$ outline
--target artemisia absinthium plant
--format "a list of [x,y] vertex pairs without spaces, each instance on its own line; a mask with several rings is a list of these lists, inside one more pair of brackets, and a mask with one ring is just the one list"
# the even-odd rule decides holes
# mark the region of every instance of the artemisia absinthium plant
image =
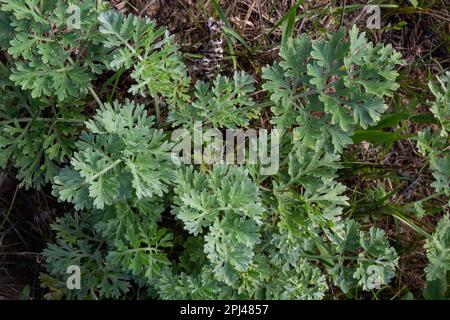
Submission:
[[[57,239],[45,249],[46,272],[41,275],[42,284],[50,290],[46,298],[69,298],[88,299],[129,297],[168,299],[320,299],[326,297],[331,286],[348,295],[359,289],[370,291],[389,284],[395,275],[398,257],[382,229],[362,227],[360,222],[343,216],[343,210],[348,204],[345,185],[337,181],[342,151],[352,143],[353,131],[376,125],[387,108],[386,101],[399,88],[397,68],[403,64],[400,54],[389,45],[370,43],[356,27],[347,34],[343,28],[321,40],[311,40],[306,34],[291,39],[280,50],[280,61],[264,68],[262,86],[271,102],[271,125],[282,130],[280,171],[272,176],[262,176],[254,165],[174,165],[171,160],[170,132],[160,129],[161,106],[169,105],[166,127],[192,129],[193,120],[218,129],[250,127],[252,119],[258,118],[260,109],[252,98],[256,83],[251,76],[237,70],[232,77],[218,75],[211,83],[197,82],[192,88],[179,49],[172,36],[152,20],[110,11],[103,3],[96,7],[86,1],[75,1],[83,17],[79,30],[67,27],[67,5],[61,1],[1,0],[1,23],[8,27],[0,39],[8,53],[9,65],[3,65],[0,86],[7,94],[1,95],[0,165],[18,171],[17,177],[25,187],[39,187],[51,181],[54,196],[73,205],[73,210],[63,215],[53,224]],[[131,100],[108,102],[98,100],[91,83],[106,70],[119,73],[129,70],[133,82],[128,93],[152,98],[155,117],[149,115],[145,106]],[[426,271],[430,280],[441,278],[448,271],[449,218],[443,218],[434,236],[426,244],[430,264]],[[428,155],[436,180],[433,188],[448,196],[448,157],[435,146],[444,143],[424,132],[419,139],[422,151]],[[437,99],[432,111],[442,124],[441,138],[445,139],[448,129],[448,80],[440,79],[441,85],[430,85]],[[81,266],[81,290],[70,290],[66,287],[67,269],[71,265]],[[93,116],[86,114],[86,105],[91,93],[98,105]]]

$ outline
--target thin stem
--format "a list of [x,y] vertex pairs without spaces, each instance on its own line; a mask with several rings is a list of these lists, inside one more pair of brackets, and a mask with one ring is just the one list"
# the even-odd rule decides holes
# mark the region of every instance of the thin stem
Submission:
[[2,255],[39,255],[42,253],[32,252],[1,252]]
[[394,218],[395,218],[399,220],[409,226],[410,228],[426,237],[427,238],[431,238],[431,236],[425,231],[421,228],[416,225],[407,218],[401,214],[396,212],[393,213]]
[[98,104],[98,105],[102,107],[104,106],[102,102],[101,101],[98,96],[93,89],[91,85],[87,85],[89,86],[87,87],[89,91],[94,98]]
[[341,256],[339,255],[332,256],[316,255],[302,255],[301,257],[305,258],[306,259],[317,260],[315,259],[321,260],[325,260],[332,259],[332,260],[340,258],[341,259],[351,261],[358,261],[373,262],[377,260],[375,259],[371,259],[360,257]]
[[159,98],[157,94],[153,94],[155,95],[152,95],[154,100],[154,104],[155,114],[156,122],[159,127],[160,123],[160,113]]
[[92,182],[99,177],[115,167],[123,161],[120,159],[118,159],[96,174],[88,179],[87,180],[88,183]]
[[6,212],[5,218],[2,222],[0,226],[0,230],[2,230],[7,220],[9,220],[9,216],[12,210],[13,206],[15,202],[16,197],[19,187],[20,186],[17,186],[14,193],[13,198],[11,202],[10,206],[7,213]]
[[55,118],[45,118],[39,117],[35,118],[27,117],[23,117],[25,118],[21,118],[6,120],[0,122],[0,125],[5,125],[16,122],[27,122],[36,121],[51,122],[56,123],[56,122],[77,123],[84,123],[84,120],[79,119],[75,119]]
[[[91,84],[88,84],[87,88],[98,104],[99,106],[103,107],[103,104],[94,90]],[[70,62],[73,67],[76,67],[76,64],[74,60],[70,57],[67,57],[68,61]]]
[[[440,192],[440,193],[433,194],[424,198],[418,200],[421,202],[425,202],[436,198],[442,196],[446,194],[444,192]],[[411,202],[407,204],[403,207],[412,207],[417,202]]]
[[239,111],[253,110],[258,109],[264,109],[268,107],[273,106],[276,104],[271,101],[267,101],[265,102],[261,102],[263,103],[256,104],[252,106],[247,106],[242,108],[238,108]]

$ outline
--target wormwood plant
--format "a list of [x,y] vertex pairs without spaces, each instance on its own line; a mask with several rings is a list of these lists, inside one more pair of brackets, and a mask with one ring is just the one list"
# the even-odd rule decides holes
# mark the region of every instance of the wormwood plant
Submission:
[[67,15],[70,7],[69,3],[60,1],[12,0],[2,0],[0,4],[0,19],[2,26],[0,45],[9,54],[7,65],[1,65],[1,85],[0,123],[2,124],[0,132],[1,168],[15,167],[17,179],[21,182],[21,186],[39,188],[50,181],[60,171],[60,166],[70,158],[74,149],[74,143],[84,121],[83,108],[85,103],[81,100],[91,88],[91,83],[105,68],[105,63],[109,60],[107,51],[100,42],[100,34],[96,32],[98,13],[104,10],[104,6],[93,6],[91,1],[74,1],[83,17],[79,26],[71,25]]
[[167,190],[167,183],[173,178],[173,171],[170,156],[171,146],[165,140],[162,130],[152,129],[153,119],[146,116],[143,105],[136,105],[126,99],[124,106],[116,102],[112,105],[105,104],[98,109],[96,115],[85,123],[88,132],[82,134],[76,145],[78,150],[74,155],[71,161],[72,168],[65,167],[55,179],[54,184],[55,195],[62,200],[74,203],[76,209],[81,209],[94,207],[100,210],[118,200],[131,198],[130,187],[134,190],[137,199],[141,199],[154,196],[162,196]]
[[20,181],[20,185],[28,189],[29,187],[39,188],[49,182],[59,172],[61,164],[68,160],[75,148],[75,139],[81,130],[81,126],[84,120],[84,116],[81,112],[83,103],[73,99],[66,105],[50,99],[37,100],[31,97],[28,93],[21,90],[9,79],[10,73],[8,66],[0,63],[0,89],[2,93],[0,99],[0,168],[15,171],[14,175]]
[[[291,299],[321,299],[330,287],[337,287],[349,295],[359,287],[368,291],[388,284],[395,274],[398,257],[383,231],[374,227],[367,229],[354,220],[342,216],[343,207],[348,204],[344,185],[337,181],[340,154],[351,141],[354,128],[366,128],[377,123],[386,108],[385,101],[398,87],[395,68],[403,63],[398,53],[389,46],[373,45],[354,27],[347,40],[343,29],[324,40],[311,40],[305,35],[289,41],[280,51],[281,60],[263,70],[263,86],[271,98],[272,124],[285,131],[281,140],[282,162],[279,173],[270,177],[261,176],[254,166],[209,165],[176,167],[170,162],[171,146],[165,133],[157,128],[143,106],[128,100],[123,103],[102,103],[91,120],[84,122],[85,130],[74,145],[76,150],[69,163],[53,180],[53,194],[61,200],[72,203],[77,211],[67,213],[54,224],[57,240],[45,250],[47,274],[42,275],[42,283],[49,288],[49,298],[117,298],[130,292],[131,288],[140,287],[138,298],[187,299],[242,298]],[[115,70],[132,69],[132,78],[137,81],[130,89],[131,94],[150,94],[157,108],[162,97],[170,106],[169,119],[174,126],[189,127],[193,120],[221,129],[249,126],[264,105],[255,105],[251,97],[254,92],[253,78],[237,71],[232,78],[219,75],[212,84],[198,82],[192,95],[179,54],[169,35],[156,27],[153,21],[106,11],[98,17],[104,46],[114,51],[107,66]],[[82,268],[82,291],[71,291],[65,287],[66,267],[74,264]]]
[[[106,104],[97,110],[96,115],[85,124],[88,131],[82,134],[76,145],[78,149],[71,161],[71,167],[65,167],[55,179],[53,191],[60,200],[72,202],[77,210],[85,210],[74,216],[66,214],[54,227],[58,234],[56,244],[50,246],[43,252],[48,260],[48,270],[52,276],[42,276],[43,284],[50,287],[55,294],[49,297],[61,296],[82,298],[117,297],[128,290],[130,280],[136,277],[136,281],[145,284],[158,275],[163,267],[171,264],[164,249],[172,246],[172,235],[165,229],[158,226],[163,210],[163,196],[168,190],[167,183],[174,178],[175,172],[170,160],[170,146],[165,140],[162,130],[153,129],[153,118],[147,116],[143,105],[137,105],[128,100],[123,105],[116,102],[112,105]],[[83,291],[72,292],[66,288],[63,279],[66,268],[73,264],[81,266],[84,276],[82,281]]]
[[[172,299],[322,299],[332,290],[354,298],[359,292],[383,288],[395,276],[398,256],[382,229],[366,226],[370,220],[358,221],[344,215],[344,208],[349,205],[345,185],[338,179],[342,153],[353,141],[354,132],[376,125],[387,108],[387,101],[399,87],[397,68],[405,63],[391,45],[373,44],[355,27],[347,34],[343,28],[318,41],[303,35],[285,42],[280,49],[280,59],[263,69],[261,86],[268,99],[258,104],[253,100],[257,85],[250,75],[237,71],[231,76],[218,75],[211,83],[199,81],[192,88],[178,46],[171,35],[152,20],[110,11],[104,2],[94,7],[91,1],[72,1],[80,10],[80,25],[73,25],[68,18],[69,3],[55,0],[0,0],[0,46],[6,53],[0,68],[0,168],[14,172],[22,186],[38,188],[51,182],[53,196],[74,206],[53,223],[56,238],[43,252],[46,272],[41,275],[42,285],[48,288],[48,299],[149,298]],[[194,121],[220,130],[251,127],[264,109],[270,107],[270,126],[282,130],[279,173],[263,177],[257,165],[174,165],[171,158],[170,128],[193,128]],[[426,213],[424,203],[437,197],[450,196],[450,159],[448,145],[450,101],[450,77],[448,73],[429,85],[434,98],[430,109],[441,127],[438,134],[427,128],[417,136],[419,151],[428,158],[433,173],[435,194],[415,206]],[[446,214],[426,241],[425,248],[429,263],[425,270],[428,282],[444,281],[450,268],[450,221]],[[143,96],[151,99],[154,116],[149,116],[147,107],[129,99],[113,100],[117,84],[127,70],[133,82],[128,89],[129,97]],[[68,266],[77,265],[81,268],[81,290],[69,290],[66,285]],[[115,83],[105,102],[99,98],[91,83],[109,78],[106,83]],[[94,111],[88,93],[93,96],[98,106]],[[167,107],[166,124],[160,109]]]
[[[3,30],[0,34],[0,44],[8,53],[8,63],[0,68],[0,88],[5,94],[1,96],[0,119],[2,126],[0,130],[0,167],[14,171],[22,186],[39,188],[52,180],[66,161],[72,156],[77,135],[81,132],[86,110],[90,108],[87,103],[86,93],[90,92],[100,105],[101,103],[90,83],[106,70],[117,71],[118,76],[130,68],[134,68],[130,76],[138,82],[130,87],[130,93],[144,95],[148,92],[154,99],[158,119],[160,96],[174,104],[184,102],[186,88],[189,83],[177,46],[164,28],[157,28],[152,20],[132,16],[126,17],[119,13],[108,11],[105,3],[97,2],[97,6],[90,1],[74,1],[70,3],[50,0],[42,1],[32,1],[1,0],[0,22]],[[75,19],[79,12],[79,26]],[[74,19],[67,15],[71,11]]]
[[139,18],[132,15],[126,17],[120,13],[112,11],[102,13],[99,17],[101,34],[105,37],[103,43],[105,47],[112,50],[112,59],[107,66],[115,71],[132,68],[131,76],[136,82],[129,89],[130,93],[144,96],[148,94],[154,99],[157,118],[159,118],[159,96],[166,98],[169,104],[177,104],[185,102],[188,98],[186,94],[190,81],[186,73],[177,44],[173,40],[165,28],[156,28],[156,22],[146,18]]
[[312,41],[305,35],[290,41],[286,47],[281,48],[280,55],[284,59],[263,70],[263,77],[267,81],[262,85],[271,95],[270,99],[274,102],[272,123],[281,128],[294,127],[294,141],[300,141],[310,149],[323,140],[328,151],[333,150],[341,152],[343,147],[350,143],[352,132],[357,125],[363,128],[375,125],[386,108],[384,97],[390,97],[399,86],[395,81],[398,74],[395,68],[403,63],[399,54],[389,45],[367,43],[364,33],[359,33],[355,25],[350,33],[350,41],[343,41],[345,34],[343,29],[329,36],[328,40]]
[[[437,82],[430,82],[429,86],[435,98],[430,109],[434,116],[440,122],[440,130],[439,134],[434,133],[429,129],[420,132],[418,136],[418,148],[421,153],[429,158],[429,162],[432,173],[435,180],[431,185],[435,191],[433,197],[440,196],[450,196],[450,153],[448,135],[450,131],[450,71],[444,75],[437,78]],[[450,269],[450,223],[448,213],[439,222],[433,235],[426,242],[425,247],[429,263],[425,269],[428,282],[439,280],[444,282],[446,287],[446,277],[447,273]],[[421,210],[423,210],[421,201],[419,205]],[[450,206],[450,200],[447,205]]]
[[30,90],[33,98],[56,96],[58,100],[62,101],[70,97],[78,97],[87,93],[91,82],[102,72],[109,57],[106,49],[101,45],[102,36],[96,31],[98,23],[97,16],[106,7],[101,3],[98,7],[88,0],[72,1],[71,4],[80,9],[80,26],[70,24],[72,20],[68,18],[69,7],[70,3],[54,0],[1,0],[1,10],[7,13],[12,33],[8,53],[16,60],[10,79],[24,90]]
[[441,193],[450,197],[450,187],[449,183],[450,177],[450,157],[448,137],[450,130],[450,71],[443,76],[438,78],[438,84],[431,81],[429,85],[435,99],[430,109],[435,117],[441,125],[441,129],[439,134],[433,134],[430,129],[420,132],[418,138],[418,143],[419,151],[424,155],[429,157],[430,161],[430,166],[432,170],[435,181],[432,185],[437,193]]
[[219,75],[214,80],[212,86],[202,81],[198,81],[195,86],[195,97],[190,104],[183,103],[172,109],[168,120],[176,126],[180,125],[187,128],[191,128],[195,122],[199,122],[211,125],[215,128],[225,128],[248,127],[250,120],[255,119],[259,113],[258,109],[254,107],[255,104],[251,96],[254,91],[254,79],[250,76],[243,72],[235,72],[232,79]]
[[0,85],[2,92],[0,106],[0,148],[1,152],[0,167],[5,168],[15,167],[16,176],[21,182],[21,186],[38,188],[47,183],[59,172],[61,164],[68,160],[74,148],[74,142],[81,129],[84,118],[82,114],[83,102],[79,99],[87,93],[91,81],[104,69],[103,62],[109,58],[99,41],[98,34],[93,32],[97,23],[97,14],[103,9],[92,6],[92,1],[75,1],[83,17],[79,29],[69,28],[67,16],[69,5],[60,1],[31,1],[2,0],[0,4],[0,19],[2,28],[0,39],[0,46],[9,53],[8,62],[0,68]]

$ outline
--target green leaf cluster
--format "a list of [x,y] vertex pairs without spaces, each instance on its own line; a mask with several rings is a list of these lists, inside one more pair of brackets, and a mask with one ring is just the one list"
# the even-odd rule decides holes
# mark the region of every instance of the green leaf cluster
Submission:
[[[441,127],[440,135],[435,133],[429,128],[419,132],[417,142],[418,148],[421,154],[429,158],[430,169],[435,180],[431,185],[435,190],[435,195],[441,195],[450,197],[450,146],[448,138],[448,133],[450,129],[450,74],[448,71],[443,77],[437,77],[438,83],[430,82],[429,87],[435,98],[431,105],[430,109],[435,117],[439,122]],[[448,213],[441,218],[437,225],[433,235],[427,239],[425,246],[427,257],[429,262],[425,269],[427,279],[429,283],[436,284],[442,282],[446,282],[446,276],[449,269],[450,271],[450,223]],[[446,205],[450,207],[450,199]]]
[[165,98],[172,104],[183,103],[188,98],[186,94],[190,81],[187,76],[178,46],[165,28],[157,27],[155,21],[147,18],[140,18],[132,15],[124,16],[121,12],[109,11],[99,15],[100,27],[100,33],[106,38],[102,41],[106,48],[112,51],[112,59],[107,66],[114,70],[128,69],[132,68],[131,76],[135,81],[128,91],[134,95],[139,94],[143,96],[149,95],[155,99],[161,96]]
[[77,209],[93,208],[102,209],[118,200],[124,200],[132,198],[143,199],[155,196],[162,196],[167,190],[167,184],[174,176],[174,170],[170,156],[171,145],[166,141],[164,131],[153,128],[153,117],[147,117],[145,106],[126,100],[124,105],[117,102],[105,104],[97,110],[96,115],[85,123],[87,129],[76,143],[77,151],[71,159],[71,167],[66,166],[54,180],[54,193],[60,200],[72,202]]
[[0,63],[0,122],[0,169],[11,171],[20,182],[20,185],[27,189],[32,187],[38,189],[51,181],[59,172],[61,165],[69,159],[75,148],[75,140],[81,130],[81,126],[85,118],[81,111],[82,103],[76,100],[71,100],[69,104],[65,104],[49,99],[43,99],[39,100],[32,98],[30,94],[21,90],[9,79],[10,73],[7,66]]
[[[377,125],[389,99],[398,88],[396,68],[403,64],[399,53],[390,46],[368,42],[364,34],[353,28],[347,38],[344,28],[322,40],[311,40],[306,34],[285,42],[280,51],[280,61],[264,68],[261,85],[271,101],[258,105],[254,103],[255,85],[254,78],[238,70],[230,77],[219,75],[210,83],[198,81],[192,91],[180,51],[172,36],[152,20],[106,10],[106,6],[94,7],[87,1],[76,1],[82,16],[80,29],[68,29],[67,11],[70,5],[62,1],[2,0],[0,23],[11,26],[0,36],[0,45],[9,41],[8,53],[15,59],[12,73],[0,79],[0,87],[9,94],[0,98],[0,110],[3,123],[0,134],[1,167],[14,163],[24,186],[40,186],[51,180],[54,194],[61,202],[71,203],[75,210],[70,210],[53,225],[57,239],[44,250],[46,272],[41,281],[49,290],[48,298],[69,298],[86,299],[130,297],[172,299],[323,299],[331,288],[350,295],[360,290],[370,291],[388,284],[395,275],[398,257],[382,229],[363,227],[355,220],[345,218],[343,209],[349,205],[345,185],[338,180],[343,149],[352,142],[353,131]],[[271,125],[282,130],[279,172],[269,177],[259,174],[257,165],[225,165],[175,166],[171,160],[172,145],[166,132],[156,128],[146,106],[129,99],[113,100],[114,94],[103,104],[90,84],[106,69],[116,72],[109,81],[117,80],[128,70],[134,81],[128,91],[129,96],[150,96],[158,122],[162,118],[158,110],[164,101],[169,107],[168,122],[175,127],[190,127],[196,120],[218,129],[249,127],[264,107],[271,105]],[[82,270],[82,289],[74,292],[65,287],[69,265],[79,265]],[[447,94],[433,87],[437,100],[433,112],[445,127]],[[438,188],[442,188],[446,165],[439,154],[434,163]],[[90,90],[99,105],[86,122],[83,114],[88,112],[85,95]],[[433,261],[443,255],[438,244],[444,241],[441,231],[428,249]],[[424,137],[421,147],[428,152],[438,143]],[[16,86],[30,91],[30,95],[22,93]]]
[[[16,60],[10,79],[23,89],[30,90],[32,98],[55,97],[60,101],[86,94],[91,83],[104,68],[106,63],[109,59],[107,52],[102,45],[102,37],[98,30],[97,15],[106,8],[104,4],[94,5],[89,0],[80,0],[69,2],[53,0],[40,1],[36,0],[2,0],[0,9],[5,20],[9,20],[9,25],[14,29],[9,44],[8,53]],[[76,22],[78,11],[80,20]],[[10,34],[1,36],[5,38]]]
[[271,108],[273,115],[271,122],[280,128],[294,128],[294,140],[300,140],[310,148],[324,140],[332,149],[341,152],[344,147],[352,142],[351,137],[355,128],[361,127],[365,129],[376,124],[380,119],[381,114],[386,110],[385,97],[390,97],[399,86],[395,81],[398,74],[396,67],[403,64],[400,54],[389,45],[373,44],[367,41],[364,33],[359,33],[356,25],[350,32],[350,41],[345,40],[345,29],[329,35],[327,39],[310,40],[306,34],[291,40],[280,50],[281,62],[277,62],[263,70],[263,77],[266,81],[263,86],[270,94],[271,99],[275,105]]
[[184,104],[172,109],[168,119],[176,126],[181,125],[188,128],[192,127],[195,122],[200,122],[211,125],[215,128],[226,128],[247,127],[249,124],[249,120],[255,119],[260,112],[254,108],[255,104],[250,95],[254,92],[254,79],[250,76],[243,72],[235,72],[232,79],[218,75],[211,85],[202,81],[198,81],[195,86],[195,97],[190,104]]

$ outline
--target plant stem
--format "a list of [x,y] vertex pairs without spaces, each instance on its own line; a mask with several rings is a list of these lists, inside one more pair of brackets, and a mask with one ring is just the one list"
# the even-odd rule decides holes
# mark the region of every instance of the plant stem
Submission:
[[17,186],[14,193],[13,198],[9,207],[8,211],[5,216],[5,217],[0,226],[0,230],[2,230],[7,220],[9,220],[9,216],[12,210],[13,206],[15,202],[16,197],[19,187],[20,186]]
[[[422,202],[425,202],[436,198],[442,196],[446,194],[444,192],[440,192],[440,193],[433,194],[424,198],[423,198],[418,201]],[[414,206],[415,202],[411,202],[407,204],[403,207],[410,207]]]
[[91,85],[90,84],[87,88],[98,104],[99,106],[104,107],[103,103],[101,101],[98,96],[93,89]]
[[409,226],[410,228],[426,237],[426,238],[430,238],[431,236],[425,231],[412,222],[407,218],[401,214],[399,213],[394,212],[392,215],[397,219]]
[[89,183],[92,182],[99,177],[115,167],[123,161],[121,159],[117,159],[119,160],[116,160],[112,163],[96,174],[85,181]]
[[54,118],[45,118],[39,117],[35,118],[27,117],[23,117],[25,118],[20,118],[7,120],[3,121],[0,122],[0,125],[5,125],[16,122],[29,122],[34,121],[53,122],[57,122],[76,123],[84,123],[84,120],[78,119],[74,119]]
[[154,102],[155,116],[156,122],[159,127],[160,123],[160,113],[159,98],[157,94],[155,94],[151,96],[155,97],[154,98]]

